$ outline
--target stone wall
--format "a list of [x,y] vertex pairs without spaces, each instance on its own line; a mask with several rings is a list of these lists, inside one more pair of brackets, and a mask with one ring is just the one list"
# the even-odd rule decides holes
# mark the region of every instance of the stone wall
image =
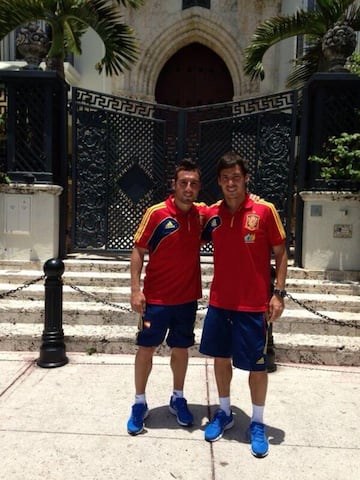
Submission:
[[285,90],[285,79],[290,67],[289,60],[295,57],[295,40],[293,39],[273,47],[265,54],[264,62],[266,73],[266,80],[253,82],[243,73],[244,51],[258,23],[272,16],[282,13],[294,13],[297,7],[303,7],[304,0],[211,0],[211,9],[196,7],[182,10],[182,0],[146,0],[145,5],[138,11],[124,10],[124,18],[135,30],[139,43],[141,53],[138,61],[131,71],[110,79],[98,75],[94,70],[92,59],[100,41],[89,33],[83,43],[83,57],[76,60],[76,67],[81,73],[80,87],[93,89],[107,93],[111,93],[150,101],[154,100],[156,82],[163,66],[179,49],[193,42],[198,42],[211,49],[223,59],[229,70],[234,86],[234,100],[245,97]]

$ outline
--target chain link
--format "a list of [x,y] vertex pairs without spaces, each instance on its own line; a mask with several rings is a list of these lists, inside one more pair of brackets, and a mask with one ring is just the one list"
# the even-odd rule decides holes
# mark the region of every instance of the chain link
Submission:
[[[329,322],[332,323],[337,324],[340,326],[346,326],[356,328],[360,328],[359,324],[334,319],[317,311],[313,308],[293,297],[291,294],[287,293],[286,296],[295,303],[301,307],[320,317],[323,321],[323,323]],[[78,287],[70,284],[69,286],[80,293],[82,295],[90,299],[95,301],[118,309],[123,311],[132,312],[132,309],[129,307],[124,307],[114,303],[103,300],[98,298],[94,295],[84,291]],[[198,311],[206,310],[208,307],[207,305],[198,306]],[[203,297],[203,300],[207,300],[209,297]]]
[[[89,299],[98,303],[102,303],[102,304],[116,308],[120,310],[128,312],[132,312],[133,310],[129,307],[122,306],[96,297],[94,294],[87,292],[83,290],[77,286],[70,284],[66,284],[71,288],[79,293],[83,296]],[[205,310],[209,307],[206,305],[202,306],[198,306],[198,311],[203,310]],[[209,297],[203,297],[203,300],[205,300]]]
[[[345,326],[359,329],[360,325],[354,322],[350,322],[334,319],[326,315],[316,311],[314,308],[299,300],[294,297],[289,293],[285,295],[295,303],[306,310],[321,318],[323,323],[329,322],[341,326],[345,327]],[[85,291],[73,284],[66,284],[70,287],[88,299],[126,312],[132,312],[131,307],[121,305],[98,298],[93,294]],[[0,293],[0,299],[13,295],[44,279],[45,275],[41,276],[29,281],[18,287],[9,291]],[[198,306],[198,311],[206,310],[208,305]],[[207,301],[207,296],[202,299]]]
[[[113,303],[106,300],[101,299],[95,296],[94,294],[87,292],[83,290],[77,286],[70,284],[66,284],[71,288],[79,293],[83,296],[89,299],[98,303],[102,303],[102,304],[116,308],[120,310],[128,312],[132,312],[133,310],[129,307],[122,306],[118,304]],[[198,307],[198,311],[203,310],[205,310],[209,307],[206,305]],[[204,301],[205,300],[209,297],[203,297]]]
[[105,305],[113,307],[122,311],[131,312],[133,312],[132,311],[131,307],[124,306],[114,303],[98,298],[93,294],[85,291],[80,288],[77,286],[70,284],[68,284],[69,287],[81,294],[81,295],[98,303],[101,303]]
[[355,322],[349,322],[341,320],[334,319],[326,315],[316,311],[315,309],[305,303],[300,301],[292,296],[291,294],[287,293],[286,296],[287,297],[295,303],[306,310],[318,316],[322,319],[322,323],[326,323],[328,322],[339,325],[339,326],[348,327],[352,327],[358,329],[360,328],[360,324],[356,324]]
[[25,289],[34,284],[45,278],[45,275],[43,275],[39,277],[24,283],[25,284],[21,285],[14,289],[10,290],[9,291],[0,293],[0,299],[10,296],[24,289]]

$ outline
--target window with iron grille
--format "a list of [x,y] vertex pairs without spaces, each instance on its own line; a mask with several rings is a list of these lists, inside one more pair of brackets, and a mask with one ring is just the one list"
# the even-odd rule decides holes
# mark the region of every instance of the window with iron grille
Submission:
[[210,1],[211,0],[183,0],[182,4],[182,8],[183,10],[191,7],[197,6],[209,9],[211,8]]
[[[297,58],[303,55],[304,51],[305,53],[306,43],[304,37],[304,35],[298,35],[296,41],[296,56]],[[316,0],[307,0],[307,5],[306,9],[310,12],[315,10],[316,8],[317,10]]]
[[0,61],[12,61],[18,59],[20,59],[16,57],[16,34],[15,32],[11,32],[10,34],[3,39],[0,43]]

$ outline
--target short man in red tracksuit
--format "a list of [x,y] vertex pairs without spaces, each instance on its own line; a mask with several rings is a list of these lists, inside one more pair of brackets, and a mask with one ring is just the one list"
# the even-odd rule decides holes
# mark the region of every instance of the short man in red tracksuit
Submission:
[[[200,189],[200,171],[193,161],[185,158],[177,168],[173,185],[175,194],[169,196],[165,201],[148,208],[134,237],[134,246],[131,258],[131,308],[141,315],[137,339],[138,348],[135,359],[135,400],[127,426],[128,433],[135,436],[144,430],[144,420],[149,413],[145,393],[146,386],[152,367],[152,359],[156,349],[165,339],[171,350],[171,367],[173,374],[173,392],[170,398],[169,411],[175,415],[179,424],[186,427],[193,423],[193,415],[189,410],[183,392],[185,378],[188,362],[188,348],[194,344],[194,327],[197,308],[197,300],[202,297],[201,284],[200,259],[199,255],[203,222],[203,212],[208,208],[203,204],[194,204]],[[146,267],[143,290],[139,287],[145,252],[149,255]]]

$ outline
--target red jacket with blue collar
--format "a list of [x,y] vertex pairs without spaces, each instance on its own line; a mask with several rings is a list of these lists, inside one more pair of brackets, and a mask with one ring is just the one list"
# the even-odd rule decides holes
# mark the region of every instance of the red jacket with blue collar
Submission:
[[147,303],[165,305],[183,304],[197,300],[202,297],[201,284],[200,259],[199,255],[202,227],[202,209],[207,207],[202,204],[194,204],[188,212],[184,212],[176,206],[172,194],[165,201],[148,208],[142,219],[134,238],[135,246],[147,249],[149,254],[149,258],[145,271],[144,286],[143,290]]
[[231,213],[224,201],[220,201],[210,207],[209,217],[204,228],[203,237],[205,241],[213,240],[214,250],[214,275],[210,293],[210,305],[229,310],[258,312],[267,311],[270,297],[270,266],[272,247],[285,242],[285,232],[278,214],[273,204],[262,200],[254,202],[248,196],[236,212]]

